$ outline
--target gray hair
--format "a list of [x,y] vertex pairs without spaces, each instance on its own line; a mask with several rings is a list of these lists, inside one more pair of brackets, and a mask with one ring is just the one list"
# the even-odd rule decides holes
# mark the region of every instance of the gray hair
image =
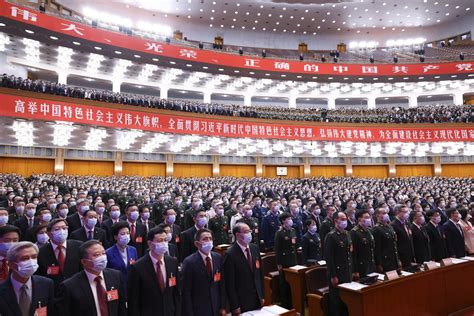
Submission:
[[37,245],[31,242],[27,241],[20,241],[22,242],[15,243],[11,246],[6,255],[7,260],[10,262],[16,262],[18,254],[22,249],[27,248],[33,248],[37,254],[39,253],[39,249]]

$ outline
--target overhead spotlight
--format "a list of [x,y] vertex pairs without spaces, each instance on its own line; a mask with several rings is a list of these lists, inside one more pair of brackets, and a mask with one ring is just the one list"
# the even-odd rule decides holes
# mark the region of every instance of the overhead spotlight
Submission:
[[372,63],[374,63],[374,58],[372,55],[370,58],[370,63],[374,64]]
[[393,58],[393,63],[398,63],[398,58],[399,57],[395,56]]

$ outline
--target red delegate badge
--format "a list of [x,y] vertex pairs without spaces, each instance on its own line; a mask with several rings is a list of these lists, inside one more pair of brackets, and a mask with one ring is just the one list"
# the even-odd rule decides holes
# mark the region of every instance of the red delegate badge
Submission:
[[118,290],[116,289],[112,289],[109,291],[107,291],[107,301],[113,301],[118,300],[119,296],[118,294]]
[[60,271],[60,270],[59,266],[56,266],[52,265],[54,266],[49,266],[47,269],[47,275],[53,275],[51,276],[58,275],[59,275]]

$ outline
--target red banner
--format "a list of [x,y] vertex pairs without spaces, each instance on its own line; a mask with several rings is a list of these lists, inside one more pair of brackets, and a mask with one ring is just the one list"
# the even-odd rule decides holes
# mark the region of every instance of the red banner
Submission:
[[201,50],[183,46],[166,44],[162,42],[157,42],[147,39],[113,32],[90,27],[86,25],[55,17],[0,0],[0,16],[78,38],[106,45],[129,49],[148,54],[182,60],[188,62],[194,62],[218,65],[224,67],[252,69],[259,71],[290,73],[306,75],[353,76],[367,76],[371,77],[384,76],[416,76],[454,74],[467,74],[474,73],[474,62],[465,61],[438,63],[386,64],[348,64],[318,63],[303,61],[293,61],[242,56],[206,50]]
[[404,128],[355,127],[332,126],[296,125],[273,123],[243,122],[221,119],[212,119],[174,115],[155,114],[155,113],[117,109],[62,102],[4,94],[0,94],[0,115],[4,116],[37,120],[70,122],[80,124],[113,128],[135,129],[147,131],[182,134],[192,134],[210,136],[241,138],[259,138],[293,140],[372,142],[474,142],[474,127],[444,128],[438,124],[434,127],[412,128],[408,127]]

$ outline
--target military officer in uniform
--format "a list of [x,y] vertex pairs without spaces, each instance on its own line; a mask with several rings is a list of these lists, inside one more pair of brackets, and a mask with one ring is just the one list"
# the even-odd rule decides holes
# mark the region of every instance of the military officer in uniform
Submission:
[[332,218],[335,211],[335,207],[331,205],[330,204],[327,208],[326,213],[326,218],[321,224],[319,232],[322,243],[322,247],[323,255],[323,257],[325,253],[324,249],[325,243],[325,238],[328,233],[332,230],[334,229],[334,223],[333,218]]
[[388,212],[385,208],[379,207],[376,213],[377,223],[372,232],[375,243],[374,257],[377,272],[382,273],[398,269],[401,267],[401,263],[398,257],[396,233],[395,232],[390,224],[390,220]]
[[371,217],[368,210],[363,210],[356,213],[357,224],[350,232],[351,239],[353,244],[352,261],[353,259],[353,278],[357,280],[366,276],[371,273],[375,272],[374,250],[375,246],[375,242],[372,234],[370,230],[371,222]]
[[279,200],[275,200],[270,203],[270,212],[263,218],[262,222],[261,235],[261,239],[263,240],[266,253],[267,251],[273,251],[274,247],[275,237],[276,232],[279,230],[280,224],[279,218],[280,210]]
[[247,204],[245,204],[243,208],[243,217],[237,221],[237,223],[241,222],[247,224],[252,231],[252,241],[255,245],[259,246],[259,230],[258,219],[253,217],[252,216],[253,212],[251,206]]
[[321,241],[318,233],[317,232],[317,222],[313,219],[308,219],[305,223],[306,232],[302,238],[302,256],[303,264],[309,265],[313,264],[321,259]]
[[210,219],[208,224],[208,228],[213,232],[213,237],[214,247],[222,244],[229,244],[228,225],[228,218],[224,214],[224,209],[222,204],[217,205],[216,216]]
[[176,220],[175,224],[179,226],[180,226],[180,228],[184,227],[184,218],[187,206],[183,201],[183,197],[179,195],[174,197],[174,202],[172,206],[172,207],[176,213]]
[[290,310],[292,308],[291,295],[289,284],[286,281],[283,269],[293,266],[297,264],[297,239],[295,230],[293,227],[293,221],[291,215],[288,213],[282,213],[279,217],[281,224],[281,229],[275,234],[275,247],[274,245],[277,266],[279,271],[281,306]]
[[334,316],[343,316],[348,315],[347,307],[341,299],[340,299],[337,285],[344,283],[351,282],[352,278],[352,244],[349,232],[345,230],[347,226],[347,218],[345,213],[341,211],[334,213],[333,217],[335,228],[326,236],[324,248],[324,253],[327,266],[329,289],[329,315]]

